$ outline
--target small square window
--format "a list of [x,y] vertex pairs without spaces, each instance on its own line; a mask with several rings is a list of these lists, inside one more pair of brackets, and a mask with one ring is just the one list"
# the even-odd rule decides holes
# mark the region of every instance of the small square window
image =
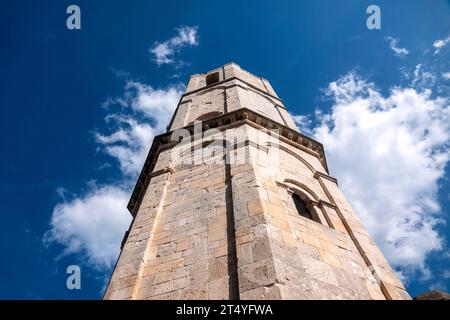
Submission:
[[219,82],[219,72],[213,72],[215,73],[208,74],[206,77],[206,84],[207,86],[213,84],[217,82]]

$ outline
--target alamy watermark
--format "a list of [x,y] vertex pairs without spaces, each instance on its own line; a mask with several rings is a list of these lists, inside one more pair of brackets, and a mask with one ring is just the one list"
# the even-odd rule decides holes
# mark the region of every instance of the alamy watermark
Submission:
[[77,5],[69,5],[66,10],[66,13],[70,15],[66,18],[66,27],[70,30],[80,30],[81,28],[81,10],[79,6]]
[[369,30],[377,29],[381,29],[381,10],[379,6],[377,5],[371,5],[367,8],[366,13],[371,15],[366,19],[366,25]]
[[[70,30],[81,30],[81,10],[79,6],[74,4],[67,6],[66,13],[70,15],[66,18],[66,27]],[[366,10],[366,13],[370,15],[366,21],[366,25],[369,30],[377,29],[377,30],[381,29],[381,8],[377,5],[369,5]]]
[[66,273],[70,275],[67,279],[66,281],[66,285],[69,290],[73,290],[75,289],[80,290],[81,288],[81,270],[79,266],[77,265],[71,265],[67,267],[66,272]]

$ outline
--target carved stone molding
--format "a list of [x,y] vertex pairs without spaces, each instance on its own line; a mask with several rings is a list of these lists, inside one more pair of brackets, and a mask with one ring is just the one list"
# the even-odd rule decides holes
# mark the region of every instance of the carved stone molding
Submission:
[[317,178],[322,177],[331,181],[337,184],[335,185],[338,185],[338,183],[337,179],[324,173],[317,171],[314,174],[314,178],[319,179]]
[[149,174],[149,177],[154,177],[167,173],[171,173],[171,175],[175,171],[173,167],[170,166],[153,172]]

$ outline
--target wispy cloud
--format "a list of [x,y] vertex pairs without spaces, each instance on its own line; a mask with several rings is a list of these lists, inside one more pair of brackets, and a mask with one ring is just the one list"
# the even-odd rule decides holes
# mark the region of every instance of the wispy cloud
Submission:
[[426,69],[426,66],[425,66],[421,64],[417,64],[414,69],[413,76],[411,84],[412,87],[417,88],[422,88],[431,87],[435,84],[436,80],[436,76],[431,71]]
[[176,53],[180,51],[182,47],[189,46],[198,46],[198,36],[197,34],[198,30],[198,26],[184,26],[176,29],[177,31],[177,35],[163,42],[156,42],[150,49],[150,51],[154,57],[154,60],[157,65],[170,64],[181,65],[184,63],[180,60],[176,60],[174,57]]
[[141,169],[146,156],[154,136],[164,131],[170,120],[172,114],[185,87],[180,84],[174,84],[164,88],[156,89],[149,85],[131,80],[128,80],[125,86],[123,95],[115,98],[108,98],[103,106],[107,107],[113,105],[118,105],[123,108],[123,112],[108,114],[105,120],[113,129],[111,133],[95,133],[96,140],[99,144],[101,149],[118,161],[123,174],[135,178]]
[[399,39],[389,36],[385,38],[389,43],[390,50],[391,49],[394,53],[395,55],[399,57],[403,57],[409,54],[409,50],[405,49],[407,48],[402,48],[398,46]]
[[308,116],[304,115],[291,115],[296,125],[301,132],[311,135],[312,133],[312,131],[310,129],[312,122],[310,118]]
[[445,39],[439,39],[435,41],[434,40],[433,47],[436,49],[434,53],[435,55],[439,53],[450,41],[450,36],[449,36]]
[[50,228],[44,236],[44,242],[48,245],[56,242],[65,248],[61,255],[76,254],[93,267],[100,270],[107,270],[112,267],[119,253],[120,241],[130,222],[131,217],[126,208],[134,182],[142,167],[154,136],[164,131],[183,91],[184,87],[177,84],[157,89],[147,84],[127,79],[122,96],[109,98],[101,105],[110,112],[105,119],[110,132],[95,132],[94,135],[99,149],[110,156],[118,162],[122,175],[114,184],[98,185],[94,183],[89,183],[87,191],[77,195],[68,195],[67,191],[61,194],[61,202],[54,207],[50,224]]

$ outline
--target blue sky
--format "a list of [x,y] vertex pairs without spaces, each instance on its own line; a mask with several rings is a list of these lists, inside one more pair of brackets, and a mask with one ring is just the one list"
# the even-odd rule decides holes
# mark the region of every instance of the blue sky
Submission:
[[[0,14],[0,91],[0,141],[3,152],[0,161],[0,216],[4,230],[0,235],[0,298],[49,299],[99,299],[109,275],[123,234],[130,221],[125,206],[152,137],[163,129],[190,74],[204,72],[231,61],[269,80],[297,121],[300,129],[324,142],[332,175],[337,176],[345,193],[387,257],[402,276],[412,296],[432,288],[450,290],[450,254],[448,250],[450,199],[448,172],[450,133],[449,87],[450,75],[450,1],[324,1],[197,1],[193,2],[165,1],[66,1],[12,2]],[[80,265],[82,272],[82,290],[66,289],[66,267],[72,264]],[[81,7],[81,30],[67,30],[66,9],[70,3]],[[366,9],[372,3],[381,7],[381,30],[368,30]],[[164,56],[157,48],[170,49]],[[158,52],[167,60],[155,60]]]

